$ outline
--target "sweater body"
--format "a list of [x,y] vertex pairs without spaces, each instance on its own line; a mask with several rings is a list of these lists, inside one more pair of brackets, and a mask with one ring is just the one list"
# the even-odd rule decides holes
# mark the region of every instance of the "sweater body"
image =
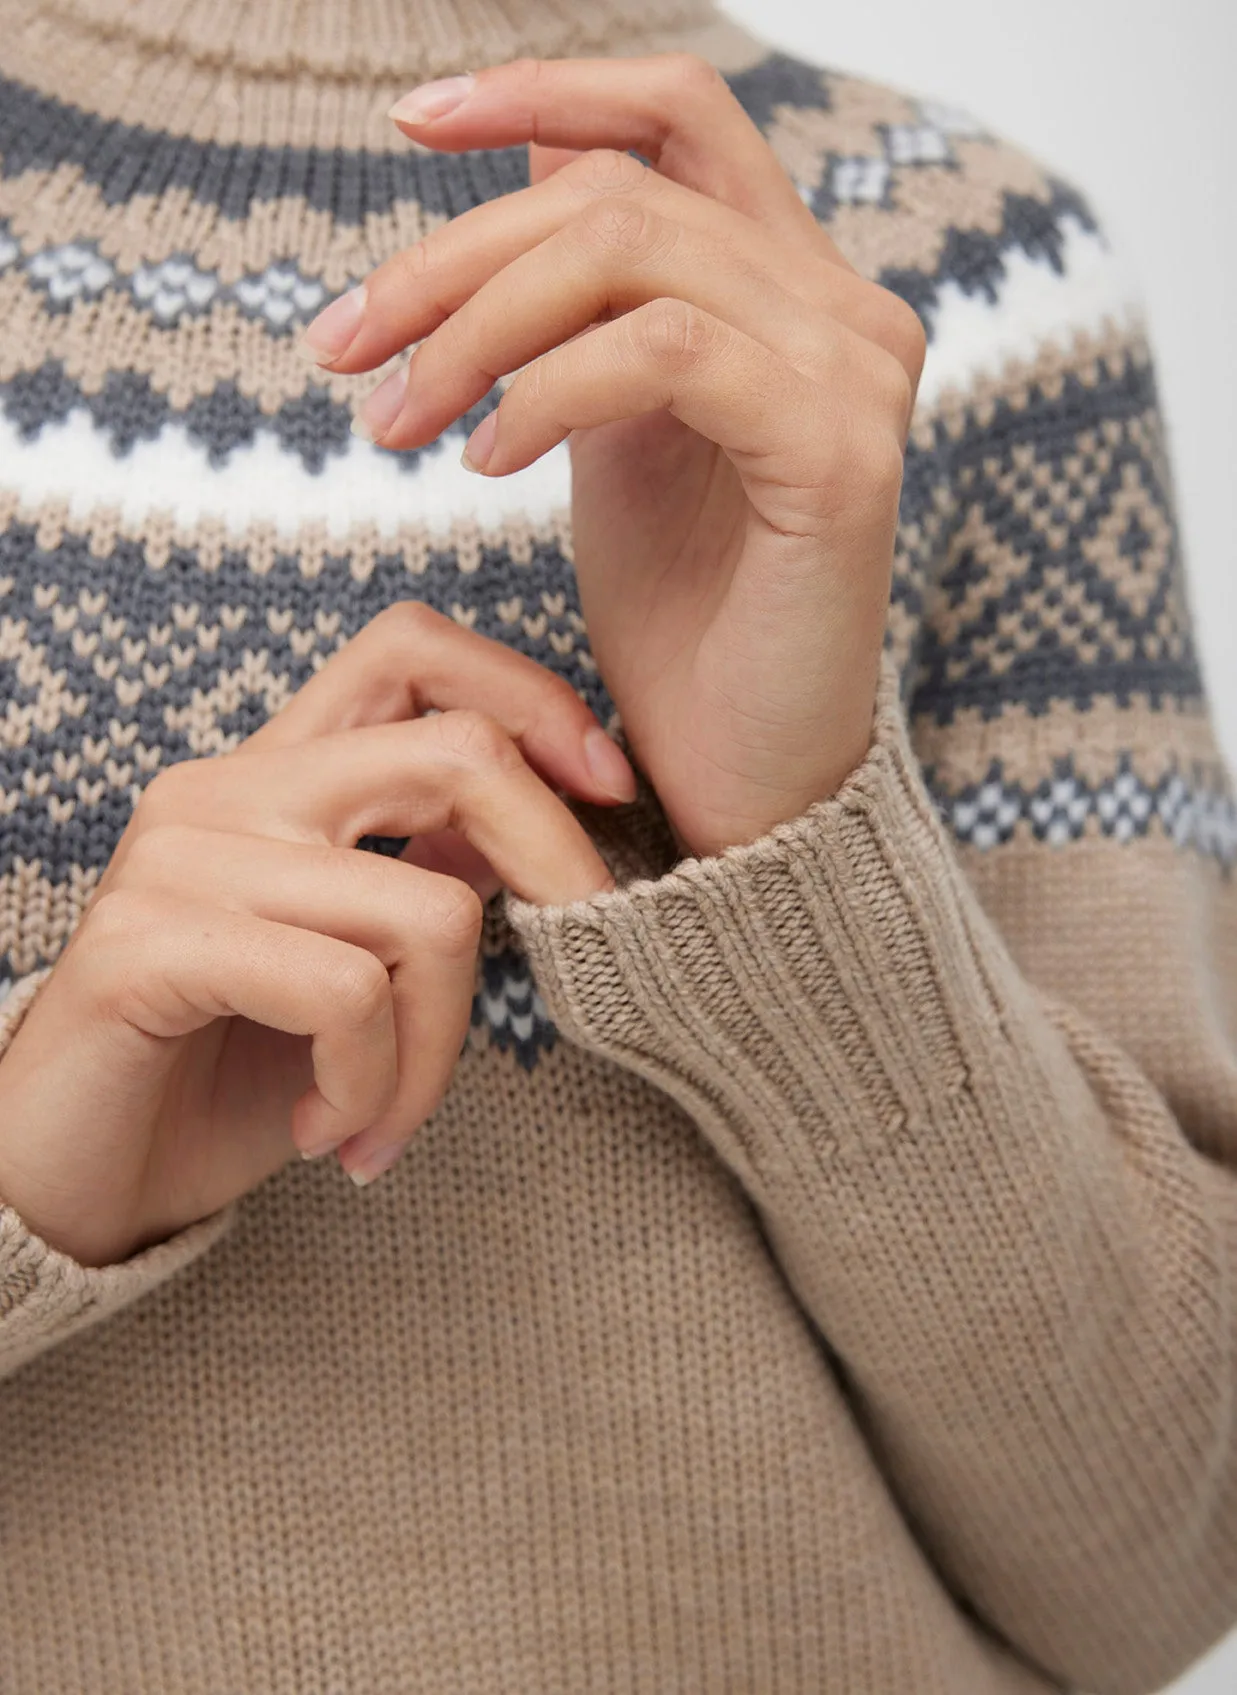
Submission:
[[359,1194],[334,1161],[290,1165],[229,1209],[116,1267],[77,1267],[0,1204],[0,1684],[13,1694],[667,1691],[946,1695],[1156,1687],[1237,1617],[1236,1298],[1233,801],[1208,728],[1177,555],[1170,474],[1136,302],[1082,195],[940,103],[778,55],[700,10],[480,6],[473,38],[390,24],[389,52],[364,7],[271,6],[266,32],[237,8],[143,7],[96,0],[0,8],[0,972],[9,1040],[86,906],[145,782],[169,763],[234,748],[384,607],[420,600],[563,674],[623,740],[575,595],[568,448],[490,484],[458,466],[460,446],[500,390],[429,448],[396,457],[350,435],[351,405],[379,377],[336,378],[298,357],[298,332],[329,299],[433,227],[528,180],[519,152],[434,158],[387,134],[380,114],[418,76],[531,52],[637,51],[683,44],[712,56],[848,259],[919,309],[931,337],[907,458],[882,693],[872,754],[840,796],[717,861],[681,862],[651,788],[616,813],[576,805],[620,883],[616,895],[555,910],[500,896],[487,908],[470,1033],[447,1097],[392,1172]]

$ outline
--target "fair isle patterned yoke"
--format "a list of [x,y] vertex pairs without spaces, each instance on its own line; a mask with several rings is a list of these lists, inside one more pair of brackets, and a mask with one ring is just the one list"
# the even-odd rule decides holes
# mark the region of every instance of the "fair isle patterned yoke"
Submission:
[[[460,443],[498,393],[423,451],[393,457],[350,436],[351,403],[361,382],[310,370],[294,352],[296,335],[326,300],[429,227],[527,180],[520,152],[448,158],[194,140],[92,113],[12,78],[0,81],[0,752],[0,980],[51,963],[80,914],[144,783],[166,762],[221,752],[254,730],[342,644],[391,601],[417,597],[559,671],[621,735],[579,613],[571,559],[567,449],[499,484],[470,479],[457,464]],[[1096,833],[1124,842],[1155,832],[1228,874],[1237,855],[1237,814],[1203,716],[1154,376],[1136,302],[1083,196],[958,111],[770,52],[730,79],[816,213],[857,267],[912,303],[928,328],[929,353],[907,456],[889,639],[931,793],[962,850],[1060,849]],[[512,1048],[526,1067],[555,1037],[523,957],[495,912],[480,961],[472,1040]],[[1167,716],[1173,737],[1148,733]]]
[[[930,346],[907,450],[888,639],[871,749],[840,791],[747,845],[681,862],[648,782],[630,808],[578,807],[617,878],[615,892],[561,907],[495,900],[478,949],[472,1025],[445,1095],[382,1179],[358,1192],[335,1160],[287,1160],[256,1189],[114,1265],[78,1264],[0,1194],[0,1681],[5,1695],[480,1694],[1040,1695],[1163,1688],[1231,1627],[1236,1614],[1237,820],[1200,689],[1153,366],[1136,300],[1084,196],[972,120],[933,101],[779,55],[686,0],[0,0],[0,979],[0,1043],[48,1040],[38,996],[144,786],[163,765],[232,748],[384,606],[413,597],[551,666],[621,735],[575,593],[567,450],[507,480],[472,479],[457,464],[466,419],[421,453],[390,456],[349,435],[350,408],[374,379],[327,377],[297,356],[297,332],[321,303],[444,220],[526,180],[518,152],[439,158],[411,148],[381,116],[417,80],[515,57],[692,46],[719,66],[842,251],[922,314]],[[6,1089],[0,1162],[15,1178],[30,1125]]]

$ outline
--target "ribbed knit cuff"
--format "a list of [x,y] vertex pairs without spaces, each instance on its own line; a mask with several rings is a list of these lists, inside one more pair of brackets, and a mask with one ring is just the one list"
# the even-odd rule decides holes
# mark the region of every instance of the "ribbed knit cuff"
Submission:
[[[45,1350],[127,1306],[205,1253],[229,1228],[236,1212],[236,1203],[117,1265],[87,1268],[49,1245],[29,1230],[20,1216],[0,1198],[0,1378],[8,1375]],[[20,980],[0,1005],[0,1054],[6,1051],[50,972],[45,969]]]
[[885,662],[869,754],[838,793],[759,839],[705,860],[686,859],[657,877],[632,879],[612,893],[558,907],[539,907],[508,895],[507,916],[528,954],[544,1003],[564,1036],[659,1083],[705,1125],[736,1169],[832,1158],[936,1117],[942,1104],[968,1081],[962,1031],[1000,1037],[1000,1022],[976,941],[977,905],[957,866],[910,747],[893,667]]

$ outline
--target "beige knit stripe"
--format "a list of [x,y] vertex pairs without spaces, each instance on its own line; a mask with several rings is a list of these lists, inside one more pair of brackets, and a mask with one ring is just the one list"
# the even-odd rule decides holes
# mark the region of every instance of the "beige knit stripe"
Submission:
[[[933,407],[917,410],[910,436],[915,445],[928,449],[935,444],[935,425],[942,422],[955,440],[970,426],[988,427],[1001,403],[1021,411],[1037,393],[1051,399],[1059,398],[1068,377],[1089,388],[1122,376],[1130,365],[1140,371],[1147,369],[1152,359],[1144,320],[1137,315],[1120,320],[1109,317],[1100,333],[1078,328],[1059,338],[1041,343],[1032,355],[1007,357],[999,370],[976,377],[963,388],[953,385],[945,389]],[[1083,475],[1082,463],[1071,458],[1065,465],[1069,475]],[[1089,431],[1079,437],[1085,451],[1093,450]],[[1035,447],[1028,442],[1020,451],[1033,456]],[[1071,484],[1068,497],[1078,499],[1078,488]]]
[[[243,551],[248,570],[256,576],[266,576],[278,555],[296,554],[301,575],[310,580],[320,574],[328,557],[347,557],[352,578],[367,581],[378,556],[401,558],[411,577],[425,573],[431,552],[450,552],[463,576],[479,570],[485,548],[502,547],[515,564],[529,564],[534,546],[555,548],[571,559],[570,513],[565,509],[534,521],[513,516],[497,524],[479,525],[472,519],[458,519],[440,532],[412,521],[390,533],[372,524],[356,525],[336,535],[319,523],[308,523],[292,533],[281,532],[267,522],[229,528],[222,519],[178,525],[164,513],[150,512],[128,520],[112,508],[96,508],[85,514],[70,513],[68,492],[63,500],[25,503],[18,492],[0,487],[0,533],[14,522],[35,525],[37,545],[46,552],[58,547],[67,536],[86,539],[95,558],[108,558],[119,539],[141,543],[148,566],[156,571],[166,565],[173,548],[193,549],[202,571],[217,570],[224,552]],[[0,576],[0,595],[7,584]]]
[[78,243],[96,242],[101,253],[123,273],[191,251],[197,269],[216,272],[225,287],[276,262],[293,259],[304,278],[319,279],[331,293],[338,292],[400,249],[410,246],[446,221],[441,215],[425,213],[416,201],[399,201],[386,213],[371,213],[359,224],[336,223],[329,212],[312,209],[300,195],[254,202],[243,220],[227,219],[216,206],[195,200],[187,188],[175,187],[160,195],[136,195],[122,204],[108,204],[97,187],[85,180],[79,166],[61,165],[52,170],[32,170],[0,181],[0,217],[8,217],[12,233],[28,255],[60,242],[69,228]]
[[0,384],[54,359],[88,395],[100,392],[109,374],[120,369],[150,378],[153,389],[181,411],[196,398],[212,393],[220,383],[230,382],[272,417],[282,405],[301,398],[310,387],[325,387],[336,402],[349,407],[382,379],[383,369],[348,378],[321,371],[299,356],[297,335],[273,337],[264,321],[247,316],[234,302],[224,300],[198,316],[187,314],[173,326],[161,327],[125,293],[108,293],[96,301],[76,301],[67,312],[49,312],[44,295],[23,277],[11,273],[0,277],[0,311],[13,330],[0,345]]
[[[726,72],[747,69],[769,50],[736,26],[720,19],[675,27],[675,18],[699,18],[707,9],[693,0],[629,0],[620,28],[613,14],[595,27],[576,27],[565,42],[546,30],[497,37],[488,50],[476,37],[464,44],[414,30],[385,57],[376,53],[366,70],[342,79],[339,59],[321,64],[322,79],[237,69],[143,46],[113,35],[104,44],[94,30],[34,12],[23,0],[0,0],[0,38],[5,42],[4,74],[28,87],[102,117],[199,141],[247,145],[404,152],[409,144],[384,116],[391,103],[421,78],[499,63],[520,56],[556,56],[563,50],[625,56],[675,50],[696,51]],[[352,41],[386,42],[391,36],[390,20],[416,18],[417,8],[384,7],[385,27]],[[212,26],[204,42],[208,52],[216,35]],[[250,7],[256,18],[264,14],[264,4]]]
[[[1216,961],[1237,959],[1237,899],[1207,899],[1204,920],[1199,897],[1219,887],[1220,868],[1193,855],[1183,858],[1163,831],[1156,827],[1130,847],[1092,833],[1062,849],[1051,849],[1021,833],[996,852],[957,846],[965,873],[1020,967],[1038,985],[1079,1008],[1120,1039],[1127,1034],[1129,1018],[1146,1011],[1153,980],[1170,965],[1174,975],[1162,986],[1169,1001],[1191,993],[1189,965],[1197,968],[1199,948]],[[1194,979],[1212,997],[1216,1024],[1193,1016],[1140,1023],[1135,1035],[1142,1060],[1158,1083],[1169,1077],[1188,1089],[1190,1077],[1208,1076],[1215,1059],[1214,1030],[1237,1018],[1237,1001],[1222,972],[1204,967]],[[1078,935],[1096,936],[1096,947],[1077,946]],[[1112,969],[1117,956],[1127,961],[1126,975]],[[1128,974],[1144,968],[1143,980]],[[1212,1131],[1224,1118],[1217,1112]],[[1119,938],[1108,932],[1119,925]]]
[[448,0],[406,0],[394,7],[385,0],[263,0],[260,8],[239,0],[105,0],[56,0],[55,10],[101,36],[126,39],[210,63],[283,70],[294,51],[297,64],[325,77],[363,76],[393,64],[421,75],[435,52],[458,68],[468,52],[508,52],[514,44],[526,51],[569,51],[616,43],[629,31],[700,21],[711,12],[704,0],[474,0],[464,9]]
[[[273,75],[239,75],[172,54],[147,51],[116,39],[105,43],[86,31],[76,36],[61,22],[35,12],[25,28],[5,35],[4,73],[11,79],[67,105],[77,106],[99,117],[203,142],[392,152],[406,150],[409,143],[384,116],[390,106],[409,87],[408,78],[393,72],[368,79],[318,83]],[[8,25],[11,6],[0,6],[0,22]]]
[[1068,757],[1076,774],[1091,786],[1111,779],[1122,756],[1129,755],[1139,779],[1153,787],[1174,769],[1204,770],[1219,788],[1223,763],[1206,710],[1199,704],[1180,705],[1167,699],[1155,704],[1143,696],[1123,705],[1109,697],[1100,697],[1083,714],[1070,702],[1056,701],[1039,713],[1020,703],[1005,702],[998,720],[985,719],[978,708],[963,709],[943,726],[929,719],[917,719],[912,726],[912,741],[920,763],[933,768],[934,783],[951,795],[983,780],[994,760],[999,760],[1004,780],[1030,789],[1052,773],[1057,761]]
[[714,16],[708,0],[473,0],[464,8],[449,0],[405,0],[393,7],[388,0],[263,0],[260,8],[244,0],[108,0],[55,0],[54,11],[95,36],[165,50],[209,64],[282,72],[294,67],[328,78],[359,78],[395,67],[415,75],[432,74],[436,63],[462,69],[464,62],[490,62],[515,50],[527,53],[565,53],[617,47],[630,34],[700,24]]
[[11,871],[0,874],[0,957],[8,956],[12,970],[21,977],[43,963],[54,959],[74,930],[101,875],[101,868],[72,866],[65,880],[54,883],[43,874],[38,862],[28,863],[19,860]]

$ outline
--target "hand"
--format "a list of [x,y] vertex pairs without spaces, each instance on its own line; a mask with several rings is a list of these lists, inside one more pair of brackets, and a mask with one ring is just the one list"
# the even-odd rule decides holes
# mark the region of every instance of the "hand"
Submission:
[[[485,395],[498,375],[520,370],[497,410],[476,431],[466,452],[488,477],[521,469],[571,435],[576,568],[593,657],[684,851],[703,856],[754,838],[834,792],[868,749],[892,569],[905,444],[925,351],[924,328],[908,304],[858,274],[815,221],[770,149],[716,72],[695,57],[667,56],[644,60],[518,62],[418,94],[442,113],[423,122],[392,109],[401,126],[425,146],[447,152],[531,142],[532,187],[470,211],[385,263],[311,324],[306,337],[320,362],[341,373],[372,369],[416,341],[407,379],[398,372],[367,400],[359,420],[384,448],[423,446]],[[637,149],[653,169],[614,149]]]
[[[614,888],[607,866],[550,782],[601,805],[613,801],[586,763],[586,736],[600,726],[568,684],[531,660],[412,602],[388,610],[340,652],[267,724],[229,756],[170,766],[147,787],[87,912],[0,1064],[0,1195],[41,1238],[87,1265],[112,1263],[217,1210],[278,1170],[298,1148],[307,1157],[339,1148],[354,1179],[384,1171],[444,1095],[470,1025],[483,895],[504,884],[537,903],[569,901]],[[353,847],[366,834],[412,836],[403,863]]]

